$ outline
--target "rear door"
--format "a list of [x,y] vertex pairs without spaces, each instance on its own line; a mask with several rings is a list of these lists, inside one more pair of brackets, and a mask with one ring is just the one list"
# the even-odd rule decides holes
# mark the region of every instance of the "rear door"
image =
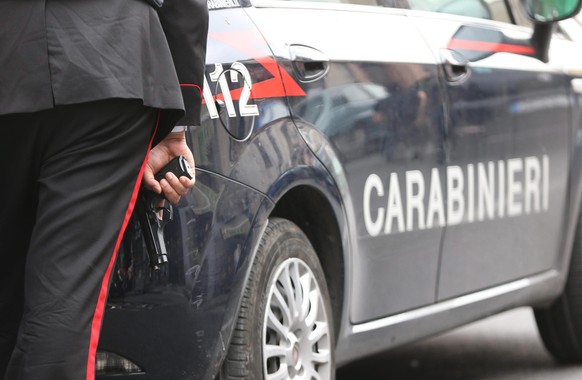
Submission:
[[442,210],[427,210],[429,193],[442,198],[443,132],[443,116],[441,93],[439,87],[437,62],[420,34],[401,10],[354,4],[282,1],[259,1],[246,10],[264,35],[280,63],[303,89],[305,96],[288,95],[293,117],[303,132],[320,134],[333,151],[334,160],[328,168],[344,194],[348,214],[355,217],[356,229],[351,237],[357,241],[357,251],[352,253],[350,266],[351,322],[359,323],[432,303],[435,299],[440,244],[443,231],[441,222]]
[[434,0],[428,1],[412,0],[408,14],[418,27],[441,62],[444,88],[448,98],[447,147],[447,226],[444,239],[438,295],[440,300],[478,290],[551,269],[558,253],[567,192],[569,117],[568,83],[556,62],[544,63],[533,56],[534,50],[529,41],[532,31],[511,25],[512,15],[506,7],[506,2],[497,0]]

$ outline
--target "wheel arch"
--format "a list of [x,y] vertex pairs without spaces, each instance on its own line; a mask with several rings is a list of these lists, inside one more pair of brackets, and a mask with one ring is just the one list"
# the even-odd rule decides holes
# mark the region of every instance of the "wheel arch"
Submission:
[[333,207],[324,194],[317,189],[307,185],[299,185],[286,192],[276,203],[275,207],[269,216],[287,219],[297,225],[307,237],[317,254],[324,272],[331,300],[335,332],[337,337],[341,324],[341,318],[344,305],[345,293],[345,275],[346,271],[342,240],[342,236]]

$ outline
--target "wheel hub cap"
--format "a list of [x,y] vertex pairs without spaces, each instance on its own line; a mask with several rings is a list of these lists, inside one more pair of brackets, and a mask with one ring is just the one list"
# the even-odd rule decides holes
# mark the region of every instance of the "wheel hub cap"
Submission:
[[268,288],[266,309],[263,327],[263,371],[265,380],[308,379],[330,379],[332,371],[331,364],[331,347],[328,318],[319,286],[313,273],[305,262],[296,258],[285,260],[276,270]]

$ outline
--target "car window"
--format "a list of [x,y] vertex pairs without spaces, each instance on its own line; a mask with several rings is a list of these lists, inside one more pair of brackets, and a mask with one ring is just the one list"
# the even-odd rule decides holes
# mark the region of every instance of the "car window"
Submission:
[[504,0],[408,0],[408,9],[420,10],[444,13],[494,20],[504,22],[512,22],[506,4]]
[[427,11],[451,14],[512,23],[512,18],[506,4],[505,0],[299,0],[301,1],[327,3],[340,3],[386,7]]

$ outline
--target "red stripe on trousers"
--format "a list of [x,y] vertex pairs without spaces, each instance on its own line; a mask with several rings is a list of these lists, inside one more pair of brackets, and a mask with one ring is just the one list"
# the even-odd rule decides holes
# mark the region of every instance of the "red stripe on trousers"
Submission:
[[87,365],[86,380],[94,380],[95,376],[95,364],[96,354],[103,317],[105,305],[107,298],[110,277],[114,266],[119,248],[125,231],[133,211],[137,198],[142,179],[148,160],[154,137],[157,131],[160,119],[160,112],[158,112],[155,128],[148,146],[146,155],[140,169],[124,219],[123,223],[119,232],[113,253],[102,281],[96,308],[92,321],[91,332]]

